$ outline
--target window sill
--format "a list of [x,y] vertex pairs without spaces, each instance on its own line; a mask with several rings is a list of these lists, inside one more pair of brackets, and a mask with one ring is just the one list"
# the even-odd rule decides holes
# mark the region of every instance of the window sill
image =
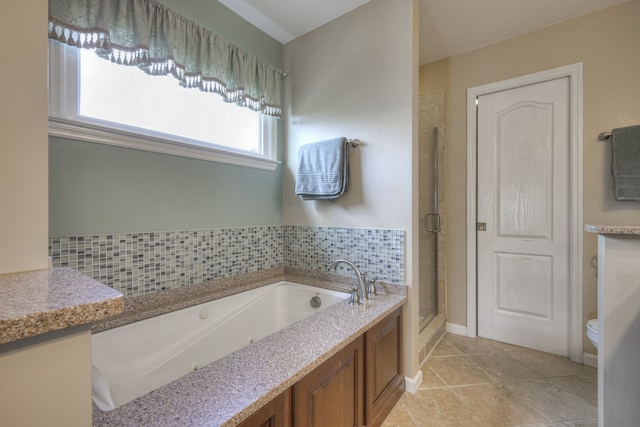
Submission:
[[168,139],[158,136],[144,135],[126,131],[107,128],[96,125],[49,117],[48,131],[50,136],[79,140],[116,146],[158,153],[217,162],[266,170],[274,171],[281,162],[254,155],[237,152]]

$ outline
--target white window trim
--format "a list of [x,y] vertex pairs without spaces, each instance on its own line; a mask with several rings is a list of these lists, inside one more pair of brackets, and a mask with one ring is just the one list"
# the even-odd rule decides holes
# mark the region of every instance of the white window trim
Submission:
[[218,149],[214,147],[197,146],[195,141],[191,143],[182,142],[177,140],[164,138],[157,136],[150,136],[83,123],[68,120],[49,117],[49,135],[57,137],[79,140],[159,153],[249,167],[273,171],[282,162],[257,156],[231,151],[231,149]]
[[77,85],[63,89],[58,83],[62,77],[71,72],[71,76],[77,76],[77,71],[68,69],[72,67],[78,67],[77,60],[73,55],[64,55],[64,45],[57,43],[50,43],[50,49],[59,49],[60,54],[51,55],[49,75],[50,80],[49,84],[50,92],[48,132],[50,136],[65,138],[171,155],[217,162],[274,171],[281,162],[277,160],[277,120],[261,120],[261,140],[266,143],[264,156],[224,146],[205,143],[191,139],[120,125],[116,128],[98,120],[89,120],[78,118],[75,111],[67,111],[66,96],[77,96]]

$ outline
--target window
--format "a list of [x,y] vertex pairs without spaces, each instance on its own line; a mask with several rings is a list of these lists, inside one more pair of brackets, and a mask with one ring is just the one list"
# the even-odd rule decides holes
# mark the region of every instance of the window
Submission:
[[115,64],[98,56],[92,50],[76,48],[51,40],[49,62],[50,118],[49,133],[52,135],[188,157],[198,158],[272,170],[277,167],[277,119],[223,100],[219,95],[200,91],[196,88],[183,88],[172,75],[156,76],[147,74],[136,67]]

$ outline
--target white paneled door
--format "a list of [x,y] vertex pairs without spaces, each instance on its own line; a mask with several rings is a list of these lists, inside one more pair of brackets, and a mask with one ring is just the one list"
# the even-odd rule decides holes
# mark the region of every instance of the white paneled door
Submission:
[[569,77],[565,77],[478,96],[477,111],[477,222],[478,335],[492,339],[565,356],[569,355],[569,297],[570,151],[570,104]]

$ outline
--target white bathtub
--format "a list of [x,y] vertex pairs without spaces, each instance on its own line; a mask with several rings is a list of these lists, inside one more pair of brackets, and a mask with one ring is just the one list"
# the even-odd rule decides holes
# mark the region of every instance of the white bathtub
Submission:
[[[101,410],[111,410],[239,349],[346,298],[348,294],[287,282],[279,282],[270,285],[98,333],[92,335],[93,367],[92,377],[93,399]],[[311,298],[319,296],[322,304],[317,309],[311,306]]]

